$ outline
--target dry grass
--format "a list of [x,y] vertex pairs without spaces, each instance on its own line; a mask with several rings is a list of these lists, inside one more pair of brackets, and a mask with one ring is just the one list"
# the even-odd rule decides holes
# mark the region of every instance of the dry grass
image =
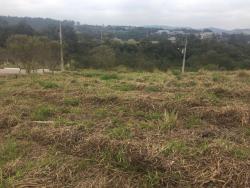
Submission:
[[250,83],[248,71],[230,72],[210,72],[186,73],[183,77],[171,72],[166,73],[108,72],[93,70],[85,70],[81,72],[70,72],[54,75],[42,75],[22,76],[17,79],[11,76],[1,77],[0,98],[0,187],[139,187],[250,187]]

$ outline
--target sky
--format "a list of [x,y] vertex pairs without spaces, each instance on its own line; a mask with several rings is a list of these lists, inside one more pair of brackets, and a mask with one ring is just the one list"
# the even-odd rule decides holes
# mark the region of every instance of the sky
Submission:
[[161,25],[183,27],[203,28],[212,27],[217,27],[225,29],[246,28],[250,28],[250,0],[0,0],[0,15],[9,16],[22,16],[50,18],[65,20],[63,19],[78,21],[82,24],[105,25],[129,25],[134,26],[157,25]]

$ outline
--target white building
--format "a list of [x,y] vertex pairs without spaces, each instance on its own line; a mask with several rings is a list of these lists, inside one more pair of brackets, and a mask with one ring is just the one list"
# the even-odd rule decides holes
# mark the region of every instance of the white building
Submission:
[[201,40],[212,39],[214,35],[214,33],[212,32],[204,32],[200,34],[200,36]]
[[169,36],[168,40],[173,43],[176,43],[177,38],[174,36],[170,37]]

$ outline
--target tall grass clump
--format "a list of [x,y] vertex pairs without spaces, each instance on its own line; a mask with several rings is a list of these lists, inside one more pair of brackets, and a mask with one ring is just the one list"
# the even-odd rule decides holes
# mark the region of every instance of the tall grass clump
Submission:
[[160,126],[160,129],[166,130],[170,130],[176,127],[177,125],[178,116],[178,112],[175,110],[169,111],[168,113],[165,109],[163,116],[163,122]]

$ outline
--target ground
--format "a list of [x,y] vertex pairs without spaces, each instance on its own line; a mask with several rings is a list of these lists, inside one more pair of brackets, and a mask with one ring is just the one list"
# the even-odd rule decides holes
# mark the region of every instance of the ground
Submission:
[[250,71],[223,72],[211,72],[203,71],[187,73],[183,75],[176,71],[147,73],[139,72],[127,72],[126,70],[112,71],[83,70],[78,72],[68,72],[55,74],[36,75],[6,76],[0,77],[0,187],[148,187],[250,187]]

